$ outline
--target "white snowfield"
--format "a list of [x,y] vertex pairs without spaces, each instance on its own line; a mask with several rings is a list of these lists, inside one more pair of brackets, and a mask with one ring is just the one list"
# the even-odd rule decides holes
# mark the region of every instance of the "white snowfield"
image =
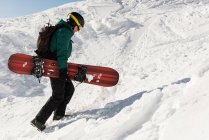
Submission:
[[[27,16],[8,19],[0,19],[0,136],[0,140],[209,140],[209,27],[209,0],[105,0],[83,0],[83,1],[71,3]],[[80,12],[85,17],[86,23],[84,28],[73,37],[73,53],[68,62],[97,65],[111,67],[117,70],[120,74],[120,78],[119,82],[116,86],[108,88],[85,84],[82,84],[77,87],[73,97],[67,108],[67,114],[73,115],[60,121],[53,122],[51,116],[46,123],[47,127],[44,132],[40,132],[30,125],[30,122],[35,116],[51,95],[50,83],[48,78],[41,78],[41,84],[32,76],[19,75],[9,71],[7,67],[7,62],[10,55],[14,53],[23,53],[33,55],[36,47],[36,41],[40,28],[49,21],[54,24],[62,18],[65,19],[67,14],[74,11]]]

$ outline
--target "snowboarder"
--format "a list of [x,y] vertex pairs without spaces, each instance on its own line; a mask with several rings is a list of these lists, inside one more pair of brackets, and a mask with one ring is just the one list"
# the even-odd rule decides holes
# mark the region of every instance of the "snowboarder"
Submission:
[[72,43],[71,39],[74,34],[74,33],[79,31],[81,27],[84,27],[84,19],[80,14],[76,12],[73,12],[69,14],[69,19],[68,17],[67,21],[61,20],[60,21],[57,25],[61,25],[61,28],[59,28],[54,32],[50,41],[50,48],[48,52],[47,59],[57,60],[60,74],[59,73],[59,78],[50,78],[51,85],[52,91],[52,95],[41,109],[34,119],[30,122],[33,126],[37,127],[38,130],[42,131],[46,128],[45,123],[52,113],[54,111],[53,121],[54,120],[58,120],[62,119],[65,115],[66,106],[70,101],[73,95],[75,89],[73,84],[71,80],[69,78],[67,74],[67,61],[71,54],[72,48]]

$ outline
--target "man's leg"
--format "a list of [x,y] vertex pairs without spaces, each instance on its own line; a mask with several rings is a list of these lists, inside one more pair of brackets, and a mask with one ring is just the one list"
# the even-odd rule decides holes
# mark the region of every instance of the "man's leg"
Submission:
[[56,116],[62,116],[62,118],[65,114],[66,109],[67,105],[70,101],[72,97],[75,90],[74,86],[71,80],[68,80],[65,84],[65,93],[63,102],[59,105],[54,114]]
[[65,94],[65,84],[66,84],[64,79],[58,78],[50,78],[52,90],[52,96],[50,97],[46,103],[42,108],[37,115],[35,119],[39,122],[43,123],[44,125],[45,123],[52,113],[52,112],[56,110],[59,105],[63,102]]

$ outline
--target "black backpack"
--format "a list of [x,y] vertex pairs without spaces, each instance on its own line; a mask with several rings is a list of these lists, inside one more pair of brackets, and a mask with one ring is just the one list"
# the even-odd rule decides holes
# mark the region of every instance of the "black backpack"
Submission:
[[47,58],[47,56],[48,56],[50,52],[49,53],[51,39],[53,35],[54,32],[59,28],[64,27],[61,25],[56,25],[54,26],[48,23],[48,25],[43,27],[39,33],[39,35],[37,41],[37,50],[35,50],[36,54],[40,57],[43,58]]

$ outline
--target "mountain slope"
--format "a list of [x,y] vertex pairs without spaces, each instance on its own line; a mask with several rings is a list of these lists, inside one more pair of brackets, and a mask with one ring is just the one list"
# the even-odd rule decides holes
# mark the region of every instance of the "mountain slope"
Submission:
[[[9,19],[0,19],[0,65],[1,69],[0,74],[0,113],[0,126],[1,139],[7,140],[12,139],[55,139],[64,140],[68,139],[79,140],[84,140],[88,139],[97,140],[135,140],[139,139],[144,140],[157,140],[188,139],[193,140],[200,139],[205,140],[209,138],[207,131],[209,129],[208,120],[209,109],[207,108],[209,99],[208,93],[209,65],[209,19],[208,21],[209,13],[208,0],[156,0],[151,1],[145,0],[137,1],[139,0],[88,0],[84,1],[71,3],[28,16]],[[78,11],[85,17],[86,21],[85,27],[73,37],[73,53],[70,62],[97,65],[112,67],[120,72],[120,80],[117,86],[110,88],[106,88],[84,84],[79,85],[68,107],[67,113],[74,116],[54,123],[50,118],[47,122],[47,128],[43,133],[37,132],[34,128],[30,126],[30,122],[35,116],[51,94],[50,84],[47,78],[43,78],[40,85],[35,78],[31,76],[16,75],[7,69],[7,60],[11,54],[19,52],[34,55],[35,44],[39,29],[50,20],[51,23],[55,23],[62,18],[66,19],[67,12]]]

